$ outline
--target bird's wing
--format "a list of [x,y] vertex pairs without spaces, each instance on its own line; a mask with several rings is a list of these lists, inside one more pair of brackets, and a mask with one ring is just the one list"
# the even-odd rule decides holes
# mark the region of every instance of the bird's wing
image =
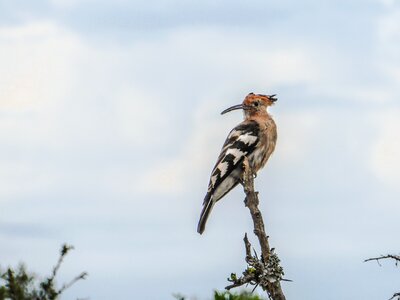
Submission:
[[[206,203],[215,190],[231,175],[233,171],[237,170],[242,163],[243,159],[254,151],[259,141],[259,126],[257,122],[253,121],[244,121],[233,129],[229,134],[222,148],[216,164],[211,174],[207,195],[205,199]],[[237,185],[237,181],[233,186],[230,183],[227,191],[223,191],[221,198],[232,188]]]

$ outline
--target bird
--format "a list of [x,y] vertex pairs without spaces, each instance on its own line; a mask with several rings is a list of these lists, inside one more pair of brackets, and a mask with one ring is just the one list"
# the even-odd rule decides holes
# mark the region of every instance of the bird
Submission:
[[241,182],[244,170],[243,167],[243,162],[246,156],[254,175],[264,166],[275,149],[277,138],[277,128],[272,116],[268,113],[267,108],[271,106],[277,101],[276,94],[272,95],[268,95],[249,93],[245,98],[241,104],[235,105],[228,108],[221,112],[222,115],[228,112],[241,109],[243,112],[244,120],[230,131],[223,145],[219,156],[211,174],[206,195],[203,202],[203,206],[198,224],[197,231],[200,235],[204,232],[206,223],[215,203],[225,196],[229,192]]

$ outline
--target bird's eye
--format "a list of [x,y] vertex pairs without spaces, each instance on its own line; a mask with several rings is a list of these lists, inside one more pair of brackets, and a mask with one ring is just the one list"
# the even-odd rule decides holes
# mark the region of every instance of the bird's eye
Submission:
[[257,101],[258,102],[254,102],[254,106],[257,107],[259,106],[259,102]]

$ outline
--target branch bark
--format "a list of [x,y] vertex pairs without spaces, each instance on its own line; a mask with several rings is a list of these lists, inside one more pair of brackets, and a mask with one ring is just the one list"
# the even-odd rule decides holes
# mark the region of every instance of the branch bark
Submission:
[[370,258],[363,261],[366,262],[370,261],[375,260],[380,264],[380,262],[378,261],[385,259],[393,259],[395,261],[396,267],[400,262],[400,257],[399,255],[395,255],[390,254],[386,255],[382,255],[379,257]]
[[263,218],[261,212],[258,207],[259,202],[258,193],[254,189],[254,174],[246,158],[243,164],[244,168],[243,183],[244,191],[246,195],[245,202],[246,207],[248,207],[253,221],[254,229],[254,233],[257,237],[260,245],[262,254],[261,259],[258,259],[257,254],[252,257],[250,250],[251,246],[246,233],[244,240],[246,251],[246,260],[248,267],[240,278],[235,277],[237,276],[233,272],[228,280],[233,283],[225,288],[228,289],[246,284],[251,284],[256,286],[260,285],[268,294],[271,299],[276,300],[285,300],[285,297],[281,287],[280,282],[284,273],[279,264],[279,258],[270,247],[267,234],[266,233]]
[[[397,255],[389,254],[387,255],[382,255],[378,257],[368,258],[370,259],[365,259],[364,262],[372,261],[374,260],[379,264],[377,265],[381,266],[380,261],[381,260],[387,259],[391,259],[395,261],[395,264],[397,267],[400,262],[400,255]],[[398,292],[394,294],[393,295],[389,300],[397,299],[400,300],[400,292]]]

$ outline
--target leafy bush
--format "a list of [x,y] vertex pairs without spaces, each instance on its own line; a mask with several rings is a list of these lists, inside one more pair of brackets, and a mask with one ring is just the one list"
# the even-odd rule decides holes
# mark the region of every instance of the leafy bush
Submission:
[[29,273],[24,265],[21,265],[15,269],[10,267],[4,272],[0,270],[0,300],[55,300],[69,287],[79,280],[86,278],[87,273],[83,272],[68,283],[59,288],[55,287],[55,278],[64,258],[73,247],[63,244],[60,252],[60,256],[57,263],[53,269],[52,274],[41,282],[35,275]]

